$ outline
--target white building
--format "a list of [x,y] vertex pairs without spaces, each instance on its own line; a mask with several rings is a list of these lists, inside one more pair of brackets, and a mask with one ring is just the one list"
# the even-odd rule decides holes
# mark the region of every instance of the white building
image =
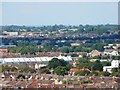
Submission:
[[104,46],[105,49],[103,53],[105,55],[118,56],[119,55],[118,51],[119,53],[119,49],[118,49],[120,46],[120,44],[114,44],[116,45],[110,44],[107,45],[109,46]]
[[47,62],[53,59],[54,58],[62,59],[66,61],[72,61],[72,58],[70,56],[64,57],[66,56],[59,56],[57,57],[41,57],[27,58],[26,57],[24,58],[25,57],[19,58],[0,58],[0,60],[2,64],[9,63],[20,63],[33,62]]
[[36,62],[35,67],[35,69],[37,69],[47,66],[46,64],[37,64]]
[[13,36],[18,36],[18,32],[10,32],[4,31],[3,33],[4,35]]
[[112,72],[112,68],[114,67],[111,66],[104,66],[103,69],[103,71],[106,71],[110,73]]
[[80,46],[80,43],[71,43],[71,46]]
[[105,66],[103,67],[103,71],[106,71],[111,73],[113,68],[118,68],[120,65],[120,60],[114,60],[111,62],[111,66]]
[[115,68],[118,68],[120,63],[120,60],[114,60],[111,62],[111,66]]
[[104,55],[107,54],[105,55],[117,56],[119,55],[118,51],[114,51],[116,50],[110,52],[108,51],[104,51]]

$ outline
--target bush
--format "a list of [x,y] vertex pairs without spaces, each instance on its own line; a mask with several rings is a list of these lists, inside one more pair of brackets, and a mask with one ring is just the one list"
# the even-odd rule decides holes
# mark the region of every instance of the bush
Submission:
[[102,73],[104,77],[105,76],[110,76],[110,73],[105,71],[105,72]]
[[72,84],[72,81],[68,80],[68,84]]
[[51,72],[47,69],[44,69],[40,70],[40,73],[50,74]]
[[76,85],[80,85],[82,83],[80,81],[76,81],[72,84]]
[[23,67],[19,67],[20,72],[29,72],[34,73],[35,71],[35,70],[27,66]]
[[119,75],[119,73],[117,72],[113,72],[112,71],[111,76],[115,76],[118,77]]
[[66,84],[66,80],[63,80],[62,83],[65,84]]
[[118,72],[119,71],[118,68],[114,68],[113,67],[112,72]]
[[90,80],[85,80],[80,82],[82,83],[80,84],[89,84],[94,83]]
[[98,76],[98,72],[94,71],[90,73],[89,76],[94,76],[92,75],[97,76]]
[[[63,80],[62,83],[65,84],[67,83],[67,81],[65,80]],[[68,83],[68,84],[72,84],[72,81],[68,80]]]
[[11,70],[14,71],[18,69],[16,67],[12,67]]
[[11,69],[11,67],[10,67],[6,65],[7,66],[2,66],[2,72],[6,71],[10,71]]

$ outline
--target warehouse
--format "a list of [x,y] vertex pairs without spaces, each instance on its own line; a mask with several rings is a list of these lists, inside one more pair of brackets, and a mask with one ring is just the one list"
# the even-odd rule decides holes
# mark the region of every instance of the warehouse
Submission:
[[64,57],[66,56],[60,56],[58,57],[40,57],[28,58],[24,57],[26,58],[21,57],[23,58],[1,58],[0,61],[2,64],[17,63],[21,63],[32,62],[47,62],[54,58],[62,59],[69,62],[73,60],[72,59],[70,56]]

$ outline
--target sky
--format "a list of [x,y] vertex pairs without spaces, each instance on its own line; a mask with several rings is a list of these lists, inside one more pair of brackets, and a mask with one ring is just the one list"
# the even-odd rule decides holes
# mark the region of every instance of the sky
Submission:
[[119,0],[1,0],[1,2],[119,2]]
[[51,25],[57,24],[72,25],[77,25],[84,24],[82,25],[88,24],[92,25],[105,24],[117,24],[118,22],[118,3],[116,2],[2,2],[2,14],[0,14],[2,18],[2,23],[0,23],[2,25],[24,25],[28,26]]

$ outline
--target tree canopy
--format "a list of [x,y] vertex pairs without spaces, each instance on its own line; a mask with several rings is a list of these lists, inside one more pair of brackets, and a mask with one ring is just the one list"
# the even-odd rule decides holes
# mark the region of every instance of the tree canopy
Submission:
[[55,58],[52,59],[52,60],[48,62],[48,68],[51,68],[49,69],[53,68],[54,69],[59,66],[63,66],[63,67],[67,65],[67,62],[61,59]]

